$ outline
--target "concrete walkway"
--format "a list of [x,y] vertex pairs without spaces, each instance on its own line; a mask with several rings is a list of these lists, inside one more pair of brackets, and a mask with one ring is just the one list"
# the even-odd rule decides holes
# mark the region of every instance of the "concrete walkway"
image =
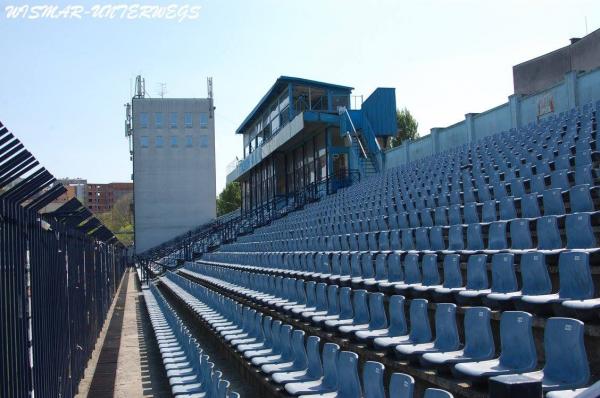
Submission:
[[170,389],[160,361],[160,354],[153,335],[152,329],[139,287],[135,271],[128,271],[116,296],[107,321],[99,338],[98,344],[92,356],[84,377],[79,386],[78,398],[117,397],[121,398],[140,397],[171,397]]

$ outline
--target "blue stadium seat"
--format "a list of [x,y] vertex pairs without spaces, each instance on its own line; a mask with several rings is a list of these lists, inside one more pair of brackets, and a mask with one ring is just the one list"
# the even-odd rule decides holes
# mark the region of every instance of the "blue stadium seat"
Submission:
[[438,226],[444,226],[448,225],[448,219],[446,211],[447,207],[436,207],[434,210],[435,225]]
[[390,378],[389,389],[389,398],[413,398],[415,381],[413,377],[407,374],[401,373],[393,373]]
[[530,182],[530,193],[539,193],[543,192],[546,188],[545,178],[544,174],[536,174],[531,177]]
[[462,219],[461,208],[459,204],[454,204],[449,207],[448,215],[449,221],[449,225],[454,225],[463,224]]
[[338,383],[338,375],[337,366],[339,351],[339,345],[332,343],[325,343],[323,347],[322,359],[323,367],[323,376],[316,380],[299,382],[294,382],[285,384],[285,389],[287,393],[293,396],[316,394],[324,394],[336,391]]
[[415,232],[416,250],[421,251],[427,251],[431,248],[429,240],[429,228],[425,227],[420,227],[415,230]]
[[393,337],[406,335],[408,330],[404,313],[404,304],[405,298],[400,295],[392,295],[389,300],[389,326],[378,329],[360,330],[355,333],[356,339],[360,341],[366,341],[371,342],[378,337]]
[[[560,252],[559,261],[559,289],[558,293],[539,295],[523,295],[521,299],[526,305],[548,306],[566,300],[584,300],[593,298],[594,294],[594,284],[592,279],[589,261],[589,254],[585,252],[569,252]],[[563,308],[554,306],[555,312],[563,312]],[[584,317],[581,313],[579,317]]]
[[464,290],[463,281],[460,265],[460,255],[456,254],[449,254],[444,257],[443,266],[444,281],[441,287],[437,287],[434,291],[433,295],[436,301],[448,300],[456,292],[460,290]]
[[516,250],[525,250],[532,249],[533,246],[530,229],[530,222],[526,219],[515,219],[510,222],[509,226],[511,242],[511,249]]
[[337,367],[337,371],[338,375],[343,375],[343,379],[341,376],[337,386],[337,397],[358,398],[362,396],[360,379],[358,373],[358,356],[356,353],[347,351],[341,351],[338,356]]
[[580,185],[585,184],[594,185],[594,180],[592,166],[590,165],[583,165],[575,167],[575,184]]
[[490,320],[491,313],[489,307],[469,307],[465,309],[464,324],[465,342],[464,349],[444,352],[435,352],[425,353],[421,359],[421,365],[428,367],[446,367],[463,362],[481,361],[491,359],[495,352],[494,340],[491,327]]
[[569,190],[570,186],[568,175],[568,170],[562,169],[561,171],[560,169],[551,173],[551,188],[554,189]]
[[491,222],[493,222],[497,220],[496,208],[496,202],[495,200],[491,200],[483,203],[482,210],[482,222],[486,223]]
[[542,382],[542,387],[544,391],[575,389],[586,385],[590,377],[590,373],[586,351],[584,344],[584,323],[578,320],[567,318],[550,318],[547,322],[544,331],[545,366],[542,370],[523,374],[525,376]]
[[596,398],[600,396],[600,381],[598,381],[589,387],[570,390],[563,390],[551,391],[546,394],[546,398]]
[[493,376],[508,374],[528,372],[534,369],[537,363],[537,355],[532,332],[532,316],[526,312],[514,311],[506,311],[501,314],[500,327],[501,353],[499,358],[482,361],[458,363],[454,366],[454,370],[457,375],[462,376],[475,381],[481,381]]
[[391,253],[386,257],[387,269],[387,281],[382,281],[378,282],[378,286],[379,290],[386,292],[393,291],[396,284],[404,284],[404,273],[402,269],[401,260],[401,256],[397,253]]
[[446,246],[445,241],[443,234],[443,230],[441,226],[435,226],[429,229],[430,243],[431,250],[436,251],[442,251],[446,250]]
[[515,198],[519,198],[525,195],[526,194],[522,178],[511,179],[509,186],[510,184],[510,190],[511,196]]
[[537,218],[541,216],[539,205],[537,192],[524,195],[521,199],[521,217],[526,218]]
[[456,322],[456,305],[451,303],[441,303],[436,305],[435,320],[435,340],[432,342],[416,343],[412,342],[401,343],[395,347],[395,356],[401,359],[417,360],[423,353],[453,351],[458,349],[460,344]]
[[537,246],[539,250],[543,250],[547,252],[557,252],[562,250],[563,246],[562,240],[558,226],[558,220],[556,216],[545,216],[538,219],[536,225],[536,229],[538,242]]
[[569,192],[569,203],[570,201],[571,212],[592,212],[595,210],[593,201],[590,192],[590,186],[587,184],[583,184],[572,187]]
[[465,289],[462,289],[455,292],[455,300],[461,304],[472,304],[477,303],[478,299],[490,293],[487,269],[487,254],[477,254],[469,256],[467,263],[467,279]]
[[507,234],[506,228],[507,222],[505,221],[498,221],[490,223],[488,231],[488,248],[487,253],[494,252],[500,250],[504,250],[508,249]]
[[432,227],[434,224],[433,220],[431,216],[431,210],[427,208],[420,211],[421,225],[424,227]]
[[518,290],[518,285],[514,263],[514,254],[510,253],[499,253],[492,256],[492,282],[491,291],[484,299],[484,303],[492,308],[498,308],[504,310],[511,309],[514,300],[520,297],[521,293]]
[[378,337],[373,340],[374,347],[378,349],[389,349],[394,347],[399,344],[404,343],[418,344],[431,341],[431,331],[428,314],[428,301],[424,299],[415,299],[411,301],[409,310],[410,328],[409,334],[394,336],[382,337]]
[[453,395],[447,391],[441,389],[433,388],[429,388],[427,389],[426,389],[423,397],[426,398],[453,398]]
[[552,188],[554,189],[545,190],[543,193],[543,197],[544,215],[562,215],[566,213],[564,203],[562,196],[562,192],[560,188]]
[[407,254],[404,258],[403,264],[404,272],[404,281],[401,283],[395,283],[394,288],[397,293],[406,295],[411,293],[412,287],[421,283],[422,281],[422,276],[418,261],[419,257],[418,254]]
[[362,330],[374,330],[383,329],[388,327],[388,322],[384,306],[384,293],[368,293],[368,323],[359,323],[351,325],[343,325],[338,328],[339,332],[343,334],[350,334],[354,335],[355,332]]
[[370,398],[386,398],[384,386],[384,380],[383,380],[385,368],[381,363],[372,361],[365,361],[363,368],[363,395],[359,395],[359,397]]
[[291,356],[288,361],[287,359],[282,357],[280,362],[261,365],[261,370],[263,373],[270,374],[278,372],[289,372],[304,371],[308,365],[308,360],[305,345],[305,332],[301,330],[294,330],[292,334],[291,343]]
[[591,249],[597,247],[597,242],[591,223],[591,218],[589,213],[574,213],[566,216],[566,230],[567,242],[566,249]]
[[464,223],[467,224],[478,223],[480,222],[477,208],[477,204],[473,202],[474,203],[467,203],[465,204],[463,209],[464,215]]
[[433,292],[436,288],[441,287],[441,283],[436,254],[425,254],[422,259],[421,265],[422,271],[422,283],[412,286],[412,292],[414,297],[421,297],[425,298],[429,297],[428,292]]
[[500,220],[509,220],[517,218],[517,214],[514,202],[514,197],[510,196],[511,197],[505,197],[500,199],[499,204],[499,214]]
[[448,240],[448,251],[452,252],[453,251],[462,251],[465,247],[464,243],[463,230],[463,225],[453,225],[449,227]]

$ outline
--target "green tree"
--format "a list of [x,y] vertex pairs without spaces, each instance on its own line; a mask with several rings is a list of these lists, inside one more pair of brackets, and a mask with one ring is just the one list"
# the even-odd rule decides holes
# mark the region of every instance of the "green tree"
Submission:
[[132,206],[133,194],[127,194],[120,198],[115,202],[111,211],[102,213],[96,215],[101,222],[114,233],[117,238],[125,245],[128,246],[133,243],[133,229],[134,231],[133,221]]
[[397,110],[396,116],[398,128],[397,136],[391,137],[390,142],[390,147],[395,147],[400,145],[406,140],[413,140],[419,137],[418,130],[418,123],[406,107],[401,110]]
[[240,184],[237,182],[232,182],[226,185],[226,186],[217,198],[217,216],[221,216],[237,209],[241,207],[241,193]]

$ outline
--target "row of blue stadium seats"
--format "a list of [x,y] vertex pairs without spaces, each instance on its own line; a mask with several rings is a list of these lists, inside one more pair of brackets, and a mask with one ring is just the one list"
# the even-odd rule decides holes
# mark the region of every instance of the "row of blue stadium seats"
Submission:
[[[461,257],[456,254],[445,255],[442,260],[435,254],[423,255],[420,262],[418,254],[406,254],[403,259],[399,253],[380,254],[375,257],[370,253],[347,255],[331,255],[331,262],[326,254],[306,255],[314,261],[312,266],[277,268],[244,266],[234,263],[236,267],[242,267],[254,272],[268,272],[265,274],[248,272],[239,270],[235,273],[230,261],[216,255],[206,257],[220,261],[215,269],[202,264],[187,263],[185,269],[196,270],[203,269],[212,270],[229,278],[238,277],[261,279],[265,288],[274,294],[295,294],[295,300],[316,300],[315,286],[305,282],[304,278],[320,282],[416,297],[423,297],[439,301],[449,300],[465,305],[475,305],[484,304],[493,308],[509,309],[516,308],[542,315],[553,313],[585,319],[592,318],[600,307],[600,298],[596,298],[596,290],[591,271],[589,253],[570,251],[561,253],[558,260],[559,288],[554,293],[547,265],[547,256],[539,252],[530,252],[517,256],[511,253],[499,253],[492,256],[490,266],[486,254],[469,255],[466,266],[466,282],[461,271]],[[520,283],[516,272],[515,257],[517,257],[520,274]],[[298,289],[290,289],[290,284],[298,283]],[[443,282],[440,273],[440,261],[442,265]],[[319,299],[325,299],[325,295],[321,294]]]
[[[485,307],[472,307],[465,309],[465,345],[460,343],[456,321],[456,304],[443,303],[436,305],[434,340],[427,312],[427,299],[413,299],[409,308],[410,331],[407,326],[404,314],[404,296],[394,296],[390,298],[389,322],[384,309],[382,293],[368,293],[364,290],[355,290],[350,300],[350,288],[342,288],[338,314],[332,314],[285,296],[279,296],[256,289],[248,288],[199,273],[185,270],[195,277],[242,295],[295,317],[307,320],[355,340],[369,343],[377,349],[392,350],[399,359],[407,359],[431,368],[450,367],[457,378],[464,378],[476,381],[485,381],[490,377],[507,374],[524,374],[533,379],[541,381],[544,391],[573,389],[584,386],[589,381],[589,366],[583,340],[583,322],[574,319],[564,318],[550,318],[546,325],[544,345],[546,360],[544,368],[536,372],[537,354],[532,333],[532,316],[526,312],[514,311],[503,312],[500,322],[501,355],[496,358],[494,341],[490,325],[490,310]],[[260,315],[252,314],[247,319],[246,328],[250,334],[262,335],[269,326]]]
[[200,397],[223,398],[239,398],[239,394],[229,391],[229,382],[221,379],[222,375],[221,371],[214,371],[214,363],[210,362],[208,355],[202,355],[202,350],[185,326],[152,283],[149,289],[144,289],[144,298],[159,347],[164,367],[174,396],[184,398]]
[[411,228],[397,230],[341,235],[336,235],[308,238],[260,242],[234,243],[222,248],[223,252],[279,252],[312,251],[349,252],[368,251],[374,252],[385,251],[408,251],[454,253],[473,253],[477,252],[494,253],[500,251],[510,251],[517,252],[534,250],[543,251],[559,251],[565,249],[577,249],[595,251],[597,247],[596,227],[600,222],[600,213],[575,213],[564,216],[546,216],[535,219],[514,219],[509,222],[505,221],[460,225]]
[[[320,338],[316,336],[306,336],[305,332],[260,313],[215,293],[204,287],[172,273],[168,274],[160,280],[219,335],[225,343],[234,348],[237,353],[277,384],[283,385],[289,395],[304,397],[386,398],[413,398],[414,380],[411,376],[397,373],[392,375],[389,386],[389,395],[386,395],[384,385],[384,367],[381,363],[369,361],[363,365],[362,382],[358,370],[358,355],[349,351],[341,351],[339,345],[332,343],[324,343],[321,355],[319,351]],[[425,392],[424,398],[452,398],[451,393],[437,389],[430,389]]]

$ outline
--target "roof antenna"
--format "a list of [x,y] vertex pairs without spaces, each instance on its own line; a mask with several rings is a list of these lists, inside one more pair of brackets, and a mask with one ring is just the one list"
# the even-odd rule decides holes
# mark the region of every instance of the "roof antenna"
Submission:
[[585,21],[585,30],[587,36],[588,33],[588,29],[587,16],[584,17]]
[[159,86],[158,91],[158,95],[162,98],[164,98],[165,94],[167,93],[166,84],[167,83],[159,82],[158,85]]
[[213,94],[213,82],[212,77],[208,77],[207,80],[207,91],[209,102],[209,117],[212,119],[214,117]]

